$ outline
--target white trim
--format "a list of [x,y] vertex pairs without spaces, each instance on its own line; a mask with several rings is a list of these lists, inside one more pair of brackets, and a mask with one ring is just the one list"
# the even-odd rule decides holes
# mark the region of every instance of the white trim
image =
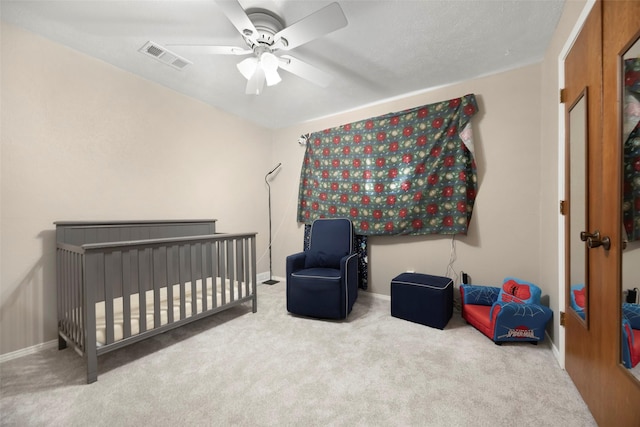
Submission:
[[398,284],[414,286],[432,289],[439,290],[445,290],[451,286],[453,286],[453,281],[454,280],[450,279],[449,280],[445,286],[441,287],[433,285],[423,283],[413,282],[394,280],[391,281],[391,284]]
[[[292,272],[291,277],[308,278],[317,279],[328,280],[332,280],[341,279],[341,275],[335,276],[323,276],[313,275],[301,274],[293,273]],[[330,270],[334,270],[336,269],[332,269]]]
[[51,349],[56,348],[58,340],[57,339],[49,341],[29,347],[25,348],[12,352],[0,355],[0,364],[5,362],[19,358],[25,356],[38,353],[38,352]]
[[[580,32],[596,0],[587,0],[583,9],[558,57],[558,89],[562,89],[565,85],[564,74],[564,61]],[[565,310],[566,305],[565,292],[565,245],[564,238],[565,234],[564,217],[558,214],[558,281],[559,284],[558,291],[559,310]],[[562,103],[558,103],[558,194],[561,201],[564,197],[565,191],[564,179],[565,171],[565,129],[564,106]],[[565,330],[563,326],[559,326],[559,334],[557,342],[557,346],[553,345],[552,348],[555,355],[561,368],[565,370]]]

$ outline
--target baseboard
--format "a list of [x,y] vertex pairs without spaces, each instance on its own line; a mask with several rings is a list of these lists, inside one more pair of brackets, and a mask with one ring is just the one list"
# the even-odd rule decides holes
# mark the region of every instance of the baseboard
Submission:
[[56,348],[58,341],[57,339],[39,344],[12,352],[0,355],[0,363],[2,363],[25,356],[33,354],[45,350]]
[[556,360],[558,364],[558,365],[561,369],[565,369],[563,360],[559,350],[555,344],[551,339],[548,333],[545,330],[545,334],[547,339],[550,344],[551,349]]

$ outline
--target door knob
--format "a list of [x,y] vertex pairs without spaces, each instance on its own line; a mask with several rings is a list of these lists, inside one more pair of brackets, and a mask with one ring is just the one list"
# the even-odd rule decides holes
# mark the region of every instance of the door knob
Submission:
[[588,233],[588,232],[583,231],[580,233],[580,237],[581,241],[585,242],[586,241],[590,238],[594,238],[598,237],[599,239],[599,233],[597,230],[595,234]]
[[605,250],[609,250],[611,246],[611,242],[609,236],[601,236],[599,231],[597,229],[594,233],[582,232],[580,233],[580,237],[582,241],[586,241],[589,248],[596,248],[602,246]]

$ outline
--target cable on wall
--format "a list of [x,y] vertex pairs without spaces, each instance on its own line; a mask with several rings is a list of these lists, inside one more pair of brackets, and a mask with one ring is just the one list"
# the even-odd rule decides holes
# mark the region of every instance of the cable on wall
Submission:
[[[456,246],[455,235],[453,235],[451,241],[450,255],[449,262],[446,269],[445,276],[450,278],[453,280],[454,288],[459,282],[459,275],[454,268],[454,264],[457,258],[456,250]],[[454,291],[454,308],[459,311],[461,307],[460,301],[458,296]]]

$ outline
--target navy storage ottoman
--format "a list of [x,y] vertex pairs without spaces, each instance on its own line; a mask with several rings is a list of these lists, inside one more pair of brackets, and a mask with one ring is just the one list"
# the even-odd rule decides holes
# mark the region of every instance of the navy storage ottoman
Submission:
[[444,329],[453,314],[453,282],[451,278],[415,273],[403,273],[391,280],[391,316],[440,329]]

